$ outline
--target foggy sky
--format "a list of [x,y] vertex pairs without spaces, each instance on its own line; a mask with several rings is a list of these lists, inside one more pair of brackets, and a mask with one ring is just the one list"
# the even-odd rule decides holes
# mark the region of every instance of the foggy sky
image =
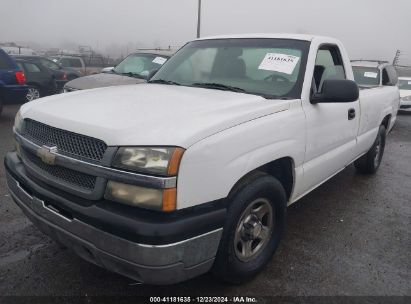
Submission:
[[[119,45],[126,45],[129,51],[136,47],[179,46],[195,38],[197,17],[197,0],[15,0],[0,0],[0,42],[16,41],[30,43],[34,42],[49,47],[65,46],[75,44],[84,44],[105,51],[115,48]],[[405,54],[403,59],[411,64],[411,1],[406,0],[244,0],[203,0],[202,36],[236,33],[269,32],[307,33],[332,36],[342,40],[352,58],[393,59],[396,50],[401,49]]]

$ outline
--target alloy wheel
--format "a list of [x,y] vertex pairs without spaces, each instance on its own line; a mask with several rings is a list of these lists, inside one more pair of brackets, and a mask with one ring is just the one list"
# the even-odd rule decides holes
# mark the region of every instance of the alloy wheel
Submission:
[[244,211],[241,216],[235,232],[234,242],[235,254],[238,259],[244,262],[247,262],[257,257],[263,250],[270,240],[273,232],[274,222],[274,211],[269,201],[264,198],[258,198],[251,203]]

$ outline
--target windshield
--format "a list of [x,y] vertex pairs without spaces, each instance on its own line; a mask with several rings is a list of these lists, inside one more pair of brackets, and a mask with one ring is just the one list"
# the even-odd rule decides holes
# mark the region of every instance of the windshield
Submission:
[[60,66],[56,63],[51,60],[49,60],[44,58],[40,58],[40,62],[45,66],[50,69],[55,70],[60,70]]
[[357,66],[353,66],[353,68],[354,78],[358,85],[369,86],[378,86],[380,83],[380,72],[378,68],[364,67]]
[[115,67],[113,71],[118,74],[122,74],[139,77],[140,78],[145,78],[149,75],[151,71],[159,69],[167,60],[167,57],[154,54],[147,54],[139,53],[137,54],[132,54],[127,57]]
[[403,90],[411,90],[411,78],[407,80],[401,80],[400,78],[399,83],[399,88]]
[[300,98],[308,51],[310,43],[306,41],[283,39],[218,39],[194,41],[188,44],[169,60],[151,80],[150,82],[166,83],[233,91],[259,95],[268,98]]

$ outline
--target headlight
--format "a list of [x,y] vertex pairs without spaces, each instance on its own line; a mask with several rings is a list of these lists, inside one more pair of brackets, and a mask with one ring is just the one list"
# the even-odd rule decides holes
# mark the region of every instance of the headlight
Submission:
[[128,170],[136,172],[143,173],[165,176],[172,176],[177,175],[181,158],[184,152],[184,149],[175,147],[123,147],[118,150],[113,163],[114,167]]
[[19,110],[16,115],[15,118],[14,126],[15,130],[19,133],[21,133],[23,124],[23,119],[21,115],[20,110]]
[[77,89],[75,89],[71,87],[65,86],[63,88],[63,93],[67,93],[75,91],[79,90]]
[[411,94],[410,96],[406,96],[401,98],[401,100],[406,101],[411,101]]
[[120,183],[112,181],[109,181],[107,185],[105,196],[106,199],[119,202],[125,204],[150,209],[164,211],[168,212],[176,209],[176,188],[164,189],[155,189]]

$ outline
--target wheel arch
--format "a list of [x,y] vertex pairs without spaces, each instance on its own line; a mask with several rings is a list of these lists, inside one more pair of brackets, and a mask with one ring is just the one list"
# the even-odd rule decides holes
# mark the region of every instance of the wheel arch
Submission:
[[228,197],[232,197],[236,193],[242,188],[244,187],[253,180],[265,174],[269,175],[277,179],[281,183],[284,188],[287,197],[287,201],[290,199],[294,188],[295,180],[295,169],[294,160],[290,157],[283,157],[265,164],[247,173],[238,180],[234,185],[230,191]]
[[384,126],[387,132],[388,132],[389,128],[392,115],[390,114],[389,114],[385,116],[382,121],[381,124],[382,125]]
[[42,88],[42,87],[39,83],[31,81],[30,81],[26,82],[27,87],[28,86],[32,86],[38,88],[40,91]]

